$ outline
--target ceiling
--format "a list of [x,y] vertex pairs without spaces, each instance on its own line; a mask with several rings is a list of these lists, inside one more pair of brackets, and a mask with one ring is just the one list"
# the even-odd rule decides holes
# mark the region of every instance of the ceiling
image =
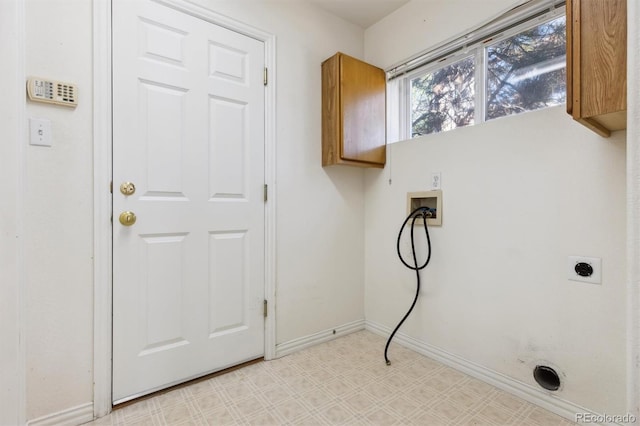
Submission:
[[411,0],[307,0],[310,2],[327,11],[363,28],[367,28],[381,19],[410,1]]

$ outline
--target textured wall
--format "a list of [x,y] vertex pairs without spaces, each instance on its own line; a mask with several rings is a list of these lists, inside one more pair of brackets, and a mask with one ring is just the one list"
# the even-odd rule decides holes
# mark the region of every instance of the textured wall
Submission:
[[19,423],[24,415],[24,394],[23,347],[20,343],[22,297],[20,287],[21,244],[20,225],[21,202],[20,195],[23,149],[21,137],[23,122],[24,100],[21,47],[25,39],[21,36],[24,15],[22,5],[16,0],[0,2],[0,34],[2,57],[0,64],[0,90],[3,95],[3,101],[0,105],[0,128],[2,133],[0,147],[0,218],[0,342],[0,425],[11,425]]
[[[418,306],[401,331],[416,339],[535,387],[531,372],[537,361],[555,365],[565,378],[563,388],[556,396],[598,412],[625,413],[626,382],[625,193],[625,132],[618,132],[605,140],[569,118],[562,107],[555,107],[390,145],[390,161],[384,175],[366,174],[365,314],[366,319],[392,328],[409,306],[415,287],[413,274],[401,266],[395,255],[395,237],[405,213],[406,192],[429,189],[430,172],[442,172],[443,226],[432,230],[433,262],[423,274],[425,285]],[[415,23],[421,11],[432,16],[446,16],[469,1],[414,1],[366,31],[366,55],[385,67],[399,60],[396,52],[374,49],[391,38],[400,45],[416,43]],[[603,258],[603,285],[579,283],[567,280],[567,258],[570,254]],[[470,24],[466,19],[423,30],[421,50],[467,29]],[[508,2],[495,2],[496,7],[471,13],[478,23],[487,19]],[[406,26],[389,25],[406,20]]]
[[628,43],[627,62],[628,68],[628,81],[627,178],[627,259],[629,264],[627,278],[628,290],[627,303],[629,315],[628,322],[628,370],[627,383],[628,389],[627,402],[629,411],[640,419],[640,220],[639,216],[640,212],[640,99],[637,95],[640,91],[640,8],[636,0],[628,0],[628,25],[627,29]]
[[92,398],[93,298],[93,271],[92,256],[93,244],[92,95],[91,2],[68,0],[27,0],[26,5],[26,75],[73,82],[78,85],[78,108],[72,109],[27,102],[27,116],[50,119],[52,124],[53,147],[26,146],[26,160],[24,204],[25,255],[26,271],[27,418],[31,419],[89,402]]

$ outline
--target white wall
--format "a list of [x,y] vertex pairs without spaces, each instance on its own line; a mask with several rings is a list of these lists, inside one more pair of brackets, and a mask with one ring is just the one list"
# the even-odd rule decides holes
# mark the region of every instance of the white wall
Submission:
[[628,44],[627,59],[628,104],[627,171],[627,258],[629,263],[627,267],[627,282],[628,286],[627,303],[629,313],[627,326],[628,346],[627,364],[628,370],[627,380],[628,392],[627,397],[628,411],[640,418],[640,350],[640,219],[640,99],[636,94],[640,92],[640,8],[635,0],[628,0],[627,5],[628,16],[627,27]]
[[449,1],[435,0],[412,0],[404,6],[365,30],[365,56],[367,61],[384,68],[390,67],[439,43],[458,35],[464,30],[485,22],[516,5],[523,2],[516,0]]
[[93,230],[92,216],[93,184],[92,158],[91,3],[87,1],[61,0],[27,0],[26,5],[26,75],[73,82],[78,85],[78,107],[74,109],[27,103],[27,116],[45,118],[52,121],[53,147],[26,146],[26,185],[24,212],[26,274],[27,418],[32,419],[92,401],[93,383],[93,274],[92,270]]
[[[366,218],[365,293],[365,315],[368,320],[392,328],[407,310],[415,290],[415,275],[401,265],[395,254],[395,239],[406,208],[406,192],[428,189],[430,172],[442,172],[443,193],[443,227],[431,229],[433,249],[432,263],[423,274],[424,287],[416,309],[401,331],[414,338],[535,387],[531,371],[538,361],[555,365],[564,378],[564,386],[556,396],[598,412],[625,413],[625,336],[625,132],[618,132],[606,140],[571,120],[560,106],[390,145],[389,162],[384,174],[367,173],[365,179]],[[460,1],[415,1],[366,31],[367,58],[387,67],[400,59],[394,49],[376,49],[390,38],[400,45],[416,43],[413,24],[421,10],[435,17],[462,6],[471,7],[470,2]],[[567,281],[567,258],[570,254],[603,258],[603,285],[593,285]],[[449,19],[447,28],[434,27],[422,35],[423,48],[465,30],[469,23]],[[481,22],[493,11],[469,13]],[[392,172],[392,186],[387,182]]]
[[22,77],[23,67],[21,63],[20,48],[24,38],[20,37],[22,12],[18,1],[1,1],[0,6],[0,40],[11,41],[1,45],[2,61],[0,61],[0,91],[4,97],[4,102],[0,103],[0,127],[1,131],[0,156],[0,223],[0,342],[0,421],[0,425],[11,425],[20,423],[23,416],[24,395],[23,366],[21,361],[22,349],[20,342],[20,311],[21,305],[19,273],[20,267],[19,253],[21,244],[18,219],[19,203],[20,168],[22,151],[20,135],[23,124],[24,96],[22,89]]
[[[92,51],[91,2],[86,0],[26,0],[27,74],[74,82],[79,87],[79,106],[75,110],[29,103],[27,115],[51,119],[53,127],[53,148],[27,147],[25,210],[27,277],[27,388],[28,420],[92,402],[93,321],[92,234],[93,205],[92,110]],[[345,168],[322,169],[321,164],[320,62],[339,50],[357,57],[363,57],[363,29],[304,4],[273,1],[250,2],[201,0],[214,10],[277,35],[277,76],[277,119],[277,342],[281,343],[364,318],[363,286],[364,280],[363,171]]]

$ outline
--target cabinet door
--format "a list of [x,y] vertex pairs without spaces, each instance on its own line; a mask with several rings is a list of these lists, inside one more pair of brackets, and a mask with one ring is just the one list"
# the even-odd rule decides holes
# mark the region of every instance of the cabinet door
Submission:
[[577,120],[603,136],[608,136],[611,130],[626,128],[626,0],[567,0],[567,111]]
[[386,80],[385,71],[339,52],[322,63],[322,166],[343,165],[383,168],[386,161]]
[[340,80],[342,123],[342,132],[340,152],[341,159],[381,165],[385,165],[386,157],[386,105],[385,76],[384,71],[368,64],[346,55],[341,55]]

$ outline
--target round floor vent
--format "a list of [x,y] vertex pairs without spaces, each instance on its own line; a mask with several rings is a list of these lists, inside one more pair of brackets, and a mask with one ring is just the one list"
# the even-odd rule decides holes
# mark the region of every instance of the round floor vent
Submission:
[[551,367],[542,365],[539,365],[534,368],[533,374],[535,381],[542,387],[547,390],[552,391],[557,391],[560,387],[561,382],[559,376],[555,370]]

